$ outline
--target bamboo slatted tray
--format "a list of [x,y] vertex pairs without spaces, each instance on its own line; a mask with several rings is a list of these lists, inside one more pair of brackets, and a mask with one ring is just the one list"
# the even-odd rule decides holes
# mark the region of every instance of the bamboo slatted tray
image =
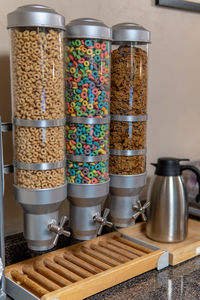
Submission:
[[124,233],[130,237],[134,237],[142,242],[148,243],[155,246],[165,250],[169,252],[169,264],[173,266],[192,258],[198,255],[200,255],[200,221],[189,219],[188,222],[188,233],[186,238],[183,242],[175,243],[160,243],[152,240],[147,237],[145,233],[146,231],[146,224],[144,223],[139,223],[135,225],[128,228],[120,229],[119,232]]
[[65,299],[76,300],[83,299],[138,275],[155,268],[162,268],[168,266],[168,259],[166,252],[150,245],[137,243],[135,239],[129,240],[122,234],[114,232],[94,239],[48,253],[32,259],[9,266],[5,269],[6,279],[6,293],[16,300],[31,300],[35,299],[50,300],[67,300]]

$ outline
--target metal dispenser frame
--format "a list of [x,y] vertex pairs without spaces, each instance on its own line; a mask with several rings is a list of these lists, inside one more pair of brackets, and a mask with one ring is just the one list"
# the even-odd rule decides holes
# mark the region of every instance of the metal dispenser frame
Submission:
[[12,131],[12,124],[10,123],[2,123],[1,120],[1,115],[0,118],[0,257],[2,261],[2,269],[3,267],[2,273],[2,277],[0,283],[0,300],[4,300],[6,299],[5,288],[5,271],[4,273],[5,265],[5,255],[4,226],[4,207],[3,203],[4,193],[4,174],[8,174],[12,172],[13,172],[13,166],[11,165],[4,165],[3,152],[3,140],[2,133],[5,132]]

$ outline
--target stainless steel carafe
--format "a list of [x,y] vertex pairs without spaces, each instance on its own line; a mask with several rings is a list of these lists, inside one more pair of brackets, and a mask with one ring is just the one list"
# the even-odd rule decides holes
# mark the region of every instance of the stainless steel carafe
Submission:
[[[188,210],[188,205],[186,192],[181,175],[184,170],[190,170],[196,174],[198,183],[200,188],[200,172],[196,167],[189,165],[180,165],[180,161],[185,161],[189,159],[179,159],[167,157],[157,159],[157,164],[151,164],[156,167],[155,174],[150,183],[147,196],[147,200],[150,201],[150,207],[148,213],[148,218],[146,228],[146,233],[148,237],[154,240],[162,242],[179,242],[185,239],[187,232]],[[197,196],[196,201],[200,201],[200,191]]]

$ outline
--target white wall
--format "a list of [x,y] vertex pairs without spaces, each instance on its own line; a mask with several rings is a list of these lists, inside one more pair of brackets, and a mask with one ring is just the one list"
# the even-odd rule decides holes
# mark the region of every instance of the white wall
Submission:
[[[80,17],[92,17],[102,19],[107,25],[111,25],[121,22],[135,22],[141,24],[152,32],[152,44],[150,48],[149,73],[148,124],[148,168],[149,174],[153,173],[153,168],[149,166],[149,163],[156,160],[159,156],[168,156],[187,157],[193,160],[200,159],[200,135],[199,133],[200,123],[200,37],[199,33],[200,27],[200,14],[164,8],[156,7],[153,0],[61,0],[38,1],[12,0],[1,0],[0,11],[0,81],[1,85],[0,92],[0,113],[4,121],[10,121],[9,61],[9,46],[8,33],[6,29],[6,16],[18,6],[27,4],[38,3],[50,6],[65,16],[67,22],[72,19]],[[12,176],[10,175],[5,178],[8,182],[6,186],[5,209],[5,215],[6,233],[9,234],[22,230],[22,215],[21,210],[15,202],[12,196]],[[6,154],[6,163],[12,160],[10,136],[5,140]]]

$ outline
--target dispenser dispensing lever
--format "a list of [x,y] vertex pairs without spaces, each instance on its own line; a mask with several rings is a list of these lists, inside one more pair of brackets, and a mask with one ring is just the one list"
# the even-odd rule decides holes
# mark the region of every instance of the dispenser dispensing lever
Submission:
[[108,221],[107,222],[107,218],[110,212],[110,209],[106,208],[105,209],[103,215],[103,217],[96,215],[93,217],[94,222],[98,222],[100,225],[98,232],[98,235],[102,235],[101,234],[103,227],[104,226],[112,227],[113,225],[113,223]]
[[147,220],[145,213],[145,209],[149,207],[150,206],[150,202],[147,202],[142,206],[141,202],[139,200],[135,203],[138,205],[133,207],[133,208],[135,212],[135,214],[131,217],[135,220],[141,215],[144,222],[148,221]]
[[65,224],[68,220],[69,219],[65,216],[62,216],[60,221],[59,225],[57,225],[55,220],[51,220],[53,221],[48,225],[48,229],[52,232],[56,233],[55,240],[54,238],[53,245],[55,246],[57,244],[59,236],[62,235],[67,236],[65,237],[69,237],[72,234],[68,231],[64,230],[64,228],[63,228]]

